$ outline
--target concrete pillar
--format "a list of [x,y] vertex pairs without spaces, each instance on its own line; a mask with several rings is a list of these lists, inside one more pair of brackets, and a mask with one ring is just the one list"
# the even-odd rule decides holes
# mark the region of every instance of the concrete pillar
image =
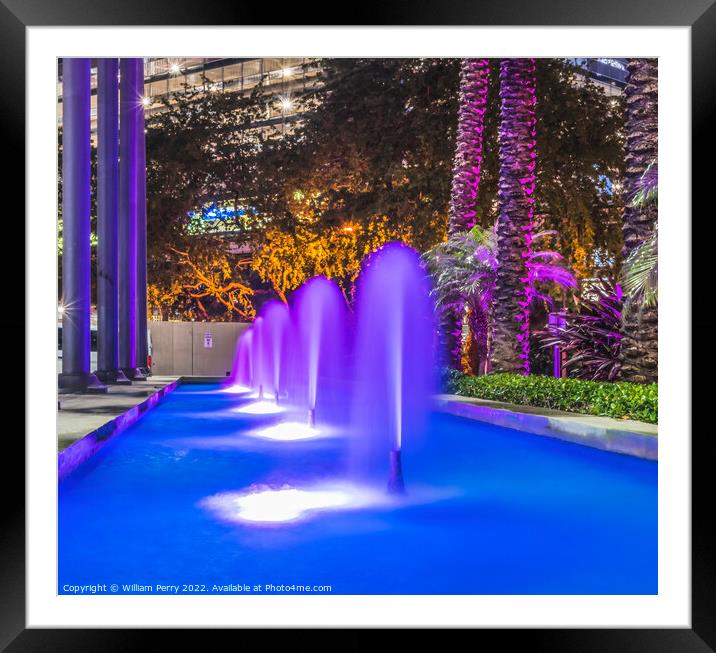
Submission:
[[62,371],[58,379],[59,386],[62,390],[85,392],[106,392],[107,388],[90,372],[90,273],[90,60],[86,58],[63,59],[63,127],[62,178],[63,184],[62,215],[63,223],[62,300],[64,308],[62,323],[62,350],[63,354]]
[[143,91],[139,87],[137,59],[123,58],[120,62],[120,133],[119,156],[119,311],[119,355],[120,365],[129,380],[146,378],[138,368],[136,341],[137,283],[137,133],[138,115]]
[[118,116],[119,112],[118,59],[98,59],[97,103],[98,107],[97,122],[97,211],[97,233],[98,239],[97,262],[97,288],[98,368],[96,375],[105,383],[131,384],[119,366],[118,315],[118,156],[119,133]]
[[[147,375],[152,373],[147,364],[148,354],[147,315],[147,237],[146,214],[146,149],[144,105],[140,103],[138,114],[137,139],[138,150],[137,159],[137,274],[136,278],[137,288],[137,315],[136,326],[137,366]],[[144,70],[143,59],[137,59],[138,71],[138,83],[142,89],[142,95],[144,95]]]

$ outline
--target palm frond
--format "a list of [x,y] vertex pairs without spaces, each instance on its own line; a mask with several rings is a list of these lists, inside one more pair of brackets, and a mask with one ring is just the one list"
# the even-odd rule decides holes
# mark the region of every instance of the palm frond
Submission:
[[624,263],[623,276],[623,288],[629,300],[628,304],[632,304],[647,306],[656,306],[658,302],[658,225],[655,225],[653,233],[640,245],[636,248]]
[[658,163],[652,162],[645,171],[637,182],[635,189],[629,201],[630,205],[636,207],[642,207],[658,201]]

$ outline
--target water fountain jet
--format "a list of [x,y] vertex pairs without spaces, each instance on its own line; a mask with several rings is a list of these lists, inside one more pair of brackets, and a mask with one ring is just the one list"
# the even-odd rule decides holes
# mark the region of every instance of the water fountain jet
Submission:
[[351,458],[356,474],[371,477],[388,463],[388,492],[405,493],[402,459],[404,434],[408,435],[410,447],[415,445],[424,431],[436,383],[434,360],[434,308],[431,301],[429,280],[416,251],[401,243],[393,242],[373,253],[364,263],[358,282],[356,348],[356,377],[353,411],[353,450]]
[[345,386],[342,382],[346,375],[347,327],[347,308],[342,292],[335,282],[320,276],[308,280],[293,296],[291,309],[294,337],[293,380],[294,398],[298,406],[305,407],[308,427],[314,427],[317,419],[331,421],[344,416],[346,411],[340,406],[345,396]]
[[252,368],[253,348],[252,342],[253,334],[253,328],[249,327],[240,336],[237,342],[236,351],[229,380],[225,389],[230,392],[245,392],[253,387],[253,372]]

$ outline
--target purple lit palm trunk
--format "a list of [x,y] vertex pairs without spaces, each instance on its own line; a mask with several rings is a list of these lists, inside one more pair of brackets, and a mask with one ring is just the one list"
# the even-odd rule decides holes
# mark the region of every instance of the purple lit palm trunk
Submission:
[[[658,154],[658,72],[657,61],[653,59],[631,59],[628,64],[629,74],[625,91],[627,106],[627,131],[625,187],[627,197],[631,197],[638,188],[643,174],[651,163],[656,162]],[[638,382],[656,382],[658,375],[658,308],[645,306],[641,311],[625,311],[622,328],[625,337],[622,343],[622,362],[621,375],[624,380]],[[657,207],[654,202],[644,206],[627,206],[624,211],[622,231],[624,243],[623,256],[624,260],[653,233],[657,218]]]
[[[483,135],[489,76],[489,59],[463,59],[461,64],[460,85],[460,103],[452,185],[450,212],[448,226],[449,235],[470,229],[477,223],[477,201],[480,182],[483,154]],[[442,327],[445,337],[445,348],[448,353],[450,366],[456,369],[461,369],[462,347],[462,311],[457,310],[446,313]]]
[[490,370],[490,306],[489,298],[482,295],[469,302],[467,319],[471,335],[471,343],[467,353],[467,357],[469,368],[468,372],[474,375],[487,374]]
[[494,371],[530,373],[529,325],[530,307],[534,292],[530,279],[529,262],[532,258],[532,248],[536,155],[535,84],[535,59],[504,59],[500,64],[500,176],[498,193],[500,209],[497,225],[497,268],[495,290],[492,358]]

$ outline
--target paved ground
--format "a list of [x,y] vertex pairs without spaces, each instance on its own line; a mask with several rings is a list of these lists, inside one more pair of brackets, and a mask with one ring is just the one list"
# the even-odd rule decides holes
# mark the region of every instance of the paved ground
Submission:
[[152,376],[146,381],[136,382],[129,386],[110,386],[107,394],[62,394],[58,396],[60,404],[57,421],[58,451],[61,451],[77,440],[140,403],[166,385],[176,380],[177,376]]

